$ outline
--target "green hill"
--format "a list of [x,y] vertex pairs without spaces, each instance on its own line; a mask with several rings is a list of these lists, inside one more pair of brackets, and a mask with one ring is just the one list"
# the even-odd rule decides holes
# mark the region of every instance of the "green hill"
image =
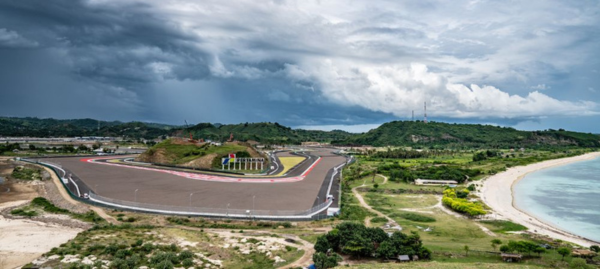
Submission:
[[335,140],[342,140],[347,139],[354,134],[343,131],[337,130],[329,132],[297,129],[293,129],[289,127],[283,126],[277,123],[263,122],[259,123],[248,123],[224,125],[213,125],[209,123],[202,123],[183,130],[185,137],[190,131],[195,139],[201,138],[222,141],[227,140],[232,133],[235,140],[244,141],[255,141],[270,144],[297,144],[306,141],[329,142]]
[[134,139],[144,138],[149,139],[164,135],[169,135],[175,127],[173,126],[150,123],[135,122],[125,123],[117,121],[100,121],[92,119],[73,119],[65,120],[32,118],[30,117],[24,118],[0,117],[0,136],[18,136],[41,137],[59,137],[104,136],[116,136]]
[[600,135],[573,132],[561,130],[531,131],[520,131],[513,128],[473,124],[452,124],[435,122],[425,123],[418,121],[394,121],[383,124],[379,127],[368,132],[351,137],[349,139],[333,142],[334,144],[343,145],[401,146],[411,146],[415,147],[426,146],[455,147],[463,148],[484,147],[488,148],[533,147],[600,147]]

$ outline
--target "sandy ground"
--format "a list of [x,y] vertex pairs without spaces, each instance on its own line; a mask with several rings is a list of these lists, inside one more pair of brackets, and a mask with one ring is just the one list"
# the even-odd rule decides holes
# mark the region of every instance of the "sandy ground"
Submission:
[[[48,251],[73,238],[83,230],[79,229],[71,228],[22,219],[7,219],[0,215],[0,268],[15,268],[26,264]],[[9,207],[15,206],[29,202],[28,200],[8,202],[0,204],[0,210]]]
[[584,160],[592,159],[600,156],[600,151],[579,156],[546,161],[529,165],[510,168],[506,171],[490,177],[484,182],[481,197],[486,204],[493,209],[496,214],[501,218],[505,218],[525,226],[533,232],[554,238],[578,244],[582,246],[587,247],[598,243],[586,239],[560,230],[533,217],[516,208],[513,203],[513,194],[512,189],[513,185],[529,173],[542,169]]

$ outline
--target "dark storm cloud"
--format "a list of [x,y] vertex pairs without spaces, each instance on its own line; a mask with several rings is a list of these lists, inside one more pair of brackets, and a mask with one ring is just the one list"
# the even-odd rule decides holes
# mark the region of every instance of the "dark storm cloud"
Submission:
[[42,1],[22,0],[24,1],[0,1],[0,11],[2,24],[37,38],[42,47],[64,49],[66,60],[75,74],[110,85],[116,85],[134,88],[139,87],[144,83],[156,81],[165,78],[188,79],[202,79],[209,75],[207,53],[193,46],[203,41],[198,37],[185,32],[171,21],[161,18],[150,12],[149,8],[146,4],[94,5],[89,1],[70,0]]
[[220,122],[269,121],[298,126],[371,124],[399,118],[406,119],[426,101],[431,103],[431,117],[449,121],[479,122],[511,125],[524,122],[543,125],[546,117],[596,115],[600,64],[596,48],[600,34],[597,14],[600,4],[593,2],[527,2],[511,5],[496,1],[359,1],[349,5],[344,1],[286,1],[90,0],[0,0],[0,114],[7,115],[74,117],[83,116],[123,120],[134,119],[179,123],[183,120]]

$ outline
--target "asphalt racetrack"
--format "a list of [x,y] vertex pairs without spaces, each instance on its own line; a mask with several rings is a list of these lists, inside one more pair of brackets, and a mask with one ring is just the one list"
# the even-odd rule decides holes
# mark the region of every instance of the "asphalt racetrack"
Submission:
[[[174,171],[156,167],[162,171],[140,169],[123,165],[114,165],[97,163],[86,161],[84,157],[52,158],[42,159],[43,162],[58,164],[67,174],[71,179],[68,185],[72,192],[77,194],[77,188],[81,194],[92,191],[98,195],[115,199],[152,204],[209,208],[257,210],[306,210],[325,201],[328,191],[335,197],[334,204],[330,207],[337,207],[337,201],[339,185],[337,179],[333,179],[334,168],[346,163],[346,157],[334,154],[335,149],[327,148],[311,148],[310,154],[313,160],[301,164],[286,176],[260,183],[252,183],[252,179],[246,178],[241,181],[233,180],[225,182],[221,181],[199,180],[171,173]],[[290,182],[282,179],[299,176],[303,179]],[[282,152],[280,156],[286,156],[290,153]],[[320,157],[316,164],[313,163]],[[334,180],[332,185],[329,180]]]

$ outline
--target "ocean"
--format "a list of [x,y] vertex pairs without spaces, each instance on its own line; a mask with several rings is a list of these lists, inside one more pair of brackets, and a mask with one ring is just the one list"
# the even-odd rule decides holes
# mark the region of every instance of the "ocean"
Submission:
[[520,209],[544,222],[560,229],[595,241],[600,242],[600,158],[553,167],[530,173],[514,185],[514,204]]

